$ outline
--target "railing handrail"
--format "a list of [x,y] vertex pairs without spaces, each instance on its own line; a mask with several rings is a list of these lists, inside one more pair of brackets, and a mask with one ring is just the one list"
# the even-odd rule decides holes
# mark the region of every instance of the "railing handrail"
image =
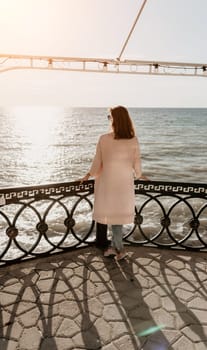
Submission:
[[161,181],[145,181],[135,180],[135,192],[138,193],[145,193],[149,192],[156,193],[160,193],[168,195],[169,194],[181,194],[185,195],[189,194],[192,196],[198,197],[198,195],[203,197],[207,197],[207,184],[201,183],[193,183]]
[[90,180],[81,184],[80,181],[44,184],[40,185],[32,186],[1,188],[0,191],[0,200],[3,205],[5,200],[5,204],[16,202],[20,199],[21,200],[36,198],[40,199],[42,198],[46,198],[52,195],[59,195],[63,194],[68,196],[72,196],[76,194],[85,192],[92,193],[94,192],[94,180]]
[[[89,180],[81,184],[80,181],[78,181],[55,183],[46,184],[31,186],[12,187],[0,189],[0,205],[11,203],[16,203],[18,200],[22,200],[34,198],[41,199],[46,198],[52,195],[59,195],[72,196],[78,193],[82,193],[87,192],[92,194],[94,191],[94,180]],[[149,192],[153,193],[172,194],[182,194],[184,195],[189,194],[196,197],[201,196],[203,197],[207,196],[207,184],[203,183],[193,183],[161,181],[156,181],[134,180],[135,188],[135,193],[145,193]]]

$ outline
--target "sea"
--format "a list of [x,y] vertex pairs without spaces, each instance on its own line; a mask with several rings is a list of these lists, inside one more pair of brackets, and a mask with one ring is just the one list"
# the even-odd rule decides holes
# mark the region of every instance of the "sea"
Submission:
[[[0,188],[73,181],[79,179],[88,171],[94,155],[99,136],[110,131],[110,127],[107,117],[109,108],[76,108],[50,107],[24,107],[0,108]],[[207,109],[191,108],[129,108],[129,112],[133,121],[140,144],[143,174],[147,175],[151,180],[185,182],[206,183],[207,167]]]
[[[107,118],[109,108],[77,108],[46,106],[20,106],[16,107],[0,107],[0,188],[6,188],[68,182],[78,180],[88,172],[96,150],[96,145],[100,135],[111,131],[111,126]],[[129,112],[134,124],[137,136],[140,144],[142,163],[142,171],[150,180],[183,182],[188,183],[207,183],[207,143],[206,139],[207,131],[207,108],[129,108]],[[29,250],[37,239],[33,221],[34,213],[26,210],[22,212],[17,224],[21,227],[21,233],[18,237],[18,243]],[[53,243],[60,241],[65,228],[58,208],[54,208],[47,217],[49,228],[48,235]],[[183,222],[187,222],[192,216],[191,211],[187,208],[178,207],[174,212],[174,221],[172,229],[177,237],[182,238],[189,230],[189,225],[183,226]],[[146,236],[160,230],[160,215],[153,207],[148,209],[148,215],[144,225]],[[91,213],[82,208],[78,214],[78,231],[84,233],[88,226],[91,219]],[[8,238],[5,232],[7,223],[3,215],[0,215],[0,255],[7,245]],[[207,221],[206,210],[204,210],[200,228],[205,238]],[[17,252],[17,247],[12,243],[7,254],[8,258]],[[15,213],[13,205],[7,207],[7,217],[14,217]],[[48,243],[41,240],[36,251],[43,251]]]

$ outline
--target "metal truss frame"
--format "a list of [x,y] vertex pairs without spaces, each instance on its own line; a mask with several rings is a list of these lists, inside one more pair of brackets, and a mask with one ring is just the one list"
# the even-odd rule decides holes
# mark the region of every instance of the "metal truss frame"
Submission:
[[13,55],[9,54],[0,54],[0,73],[12,70],[21,70],[26,69],[66,71],[82,72],[103,73],[128,74],[141,75],[157,75],[178,76],[207,77],[207,63],[191,63],[181,62],[159,61],[137,60],[101,58],[64,57],[46,56]]

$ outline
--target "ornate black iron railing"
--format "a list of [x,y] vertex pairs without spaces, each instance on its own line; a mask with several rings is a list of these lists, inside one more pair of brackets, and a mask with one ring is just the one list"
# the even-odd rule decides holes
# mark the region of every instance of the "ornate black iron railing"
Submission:
[[[95,232],[95,227],[92,217],[94,183],[92,179],[82,184],[78,182],[61,183],[17,188],[0,189],[0,266],[24,260],[61,252],[96,243],[98,232]],[[124,239],[126,243],[136,245],[147,245],[167,248],[186,249],[207,251],[207,184],[178,183],[174,182],[142,181],[135,180],[136,203],[135,212],[135,219],[133,224],[124,226]]]

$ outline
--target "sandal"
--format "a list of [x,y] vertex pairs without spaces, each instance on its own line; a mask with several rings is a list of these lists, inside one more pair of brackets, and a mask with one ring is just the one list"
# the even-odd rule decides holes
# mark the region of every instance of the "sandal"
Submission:
[[123,259],[128,255],[127,252],[123,251],[124,252],[120,252],[116,255],[115,260],[118,261]]
[[116,256],[114,255],[116,255],[116,251],[115,248],[111,247],[109,247],[104,253],[104,257]]

